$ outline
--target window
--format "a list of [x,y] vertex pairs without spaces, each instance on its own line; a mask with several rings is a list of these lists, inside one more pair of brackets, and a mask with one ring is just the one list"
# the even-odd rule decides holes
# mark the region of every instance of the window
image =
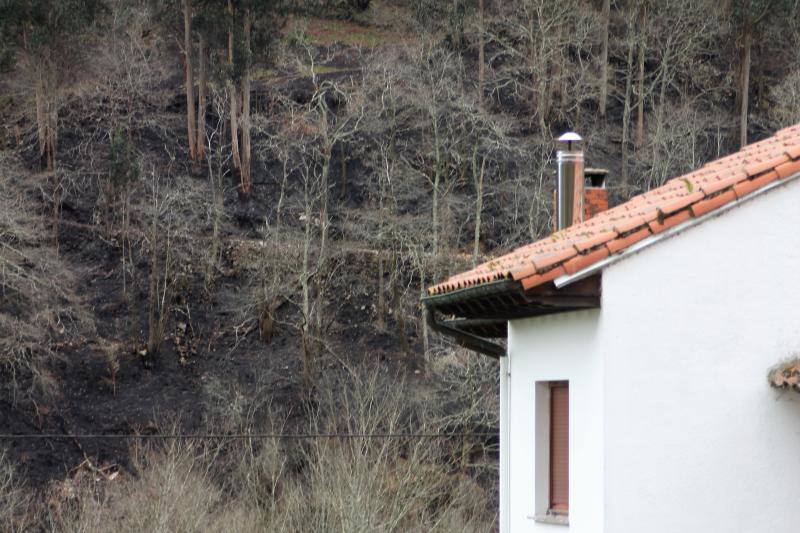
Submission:
[[538,521],[556,524],[568,524],[569,506],[569,381],[541,381],[536,383],[535,410],[535,505],[533,518]]
[[548,511],[552,514],[567,514],[569,507],[569,388],[567,382],[552,382],[550,389],[550,415],[549,506]]

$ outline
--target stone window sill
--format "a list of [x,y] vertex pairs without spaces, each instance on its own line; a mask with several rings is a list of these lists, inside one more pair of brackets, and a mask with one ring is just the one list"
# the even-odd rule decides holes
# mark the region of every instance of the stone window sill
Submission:
[[568,526],[569,522],[568,515],[544,514],[537,514],[533,516],[528,516],[536,522],[555,525],[559,525]]

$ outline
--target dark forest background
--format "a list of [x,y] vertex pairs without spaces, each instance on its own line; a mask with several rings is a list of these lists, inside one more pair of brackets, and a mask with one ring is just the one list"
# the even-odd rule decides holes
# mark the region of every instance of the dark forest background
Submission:
[[[1,438],[0,443],[0,531],[484,531],[497,529],[497,369],[494,361],[465,351],[426,330],[418,302],[425,286],[551,231],[555,137],[570,129],[583,135],[588,166],[607,168],[612,205],[800,120],[800,3],[796,0],[163,0],[0,0],[0,434],[105,434],[121,438]],[[416,434],[400,438],[157,438],[158,434]]]

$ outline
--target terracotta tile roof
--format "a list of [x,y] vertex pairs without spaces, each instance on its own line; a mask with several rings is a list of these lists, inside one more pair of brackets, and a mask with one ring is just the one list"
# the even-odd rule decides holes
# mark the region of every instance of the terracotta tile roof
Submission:
[[525,290],[541,285],[565,274],[572,274],[609,256],[620,252],[642,240],[692,218],[702,216],[773,182],[800,172],[800,124],[779,131],[772,137],[747,146],[740,151],[712,162],[690,173],[670,180],[662,186],[635,197],[625,203],[602,212],[590,219],[496,258],[429,288],[428,295],[438,295],[503,279],[519,280]]

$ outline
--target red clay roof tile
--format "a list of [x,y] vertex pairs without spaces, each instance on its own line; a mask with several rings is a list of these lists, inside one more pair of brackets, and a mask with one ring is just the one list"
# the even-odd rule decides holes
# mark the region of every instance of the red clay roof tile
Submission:
[[621,234],[626,233],[632,230],[647,224],[648,220],[641,216],[638,215],[634,215],[627,219],[623,219],[616,223],[612,226],[614,230]]
[[730,187],[743,180],[747,179],[747,174],[743,172],[736,172],[724,177],[721,177],[715,173],[714,177],[704,181],[699,189],[707,195],[710,195]]
[[658,233],[675,226],[691,218],[691,214],[690,210],[683,210],[668,217],[650,222],[649,225],[650,230],[654,233]]
[[788,147],[785,153],[791,159],[795,159],[800,158],[800,144],[797,145]]
[[751,180],[747,180],[739,183],[733,189],[737,196],[737,197],[741,198],[777,179],[778,175],[776,171],[771,171]]
[[567,273],[564,266],[560,265],[543,274],[537,274],[524,279],[521,281],[523,289],[527,290],[533,287],[538,286],[551,281]]
[[503,279],[519,280],[524,290],[547,283],[564,274],[576,272],[600,261],[609,255],[619,253],[654,233],[661,232],[682,222],[714,211],[779,179],[800,173],[800,123],[779,131],[772,137],[745,147],[738,152],[711,162],[688,174],[672,179],[662,186],[635,197],[625,203],[609,209],[586,221],[563,230],[464,272],[428,289],[429,294],[439,294]]
[[699,217],[724,205],[737,199],[735,192],[733,190],[729,190],[707,199],[696,203],[691,206],[691,210],[694,217]]
[[631,233],[624,237],[616,239],[606,244],[606,246],[612,254],[629,247],[643,239],[651,235],[649,227],[644,227],[632,233]]
[[664,215],[669,215],[705,198],[705,193],[700,191],[682,197],[672,198],[665,198],[665,203],[659,207],[659,211]]
[[560,252],[552,253],[548,253],[544,250],[541,258],[535,262],[540,272],[555,264],[564,262],[574,256],[578,252],[573,248],[569,248]]
[[578,271],[607,257],[610,253],[608,249],[604,246],[585,255],[579,255],[564,263],[564,268],[568,274],[573,274]]
[[[785,163],[779,166],[775,169],[780,179],[783,179],[789,176],[800,172],[800,161],[793,161],[791,162]],[[796,156],[800,158],[800,155]],[[797,146],[800,148],[800,145]],[[800,154],[800,151],[797,152]]]
[[757,175],[768,170],[771,170],[780,165],[789,161],[789,157],[784,152],[782,154],[776,157],[759,162],[745,167],[745,171],[749,177]]
[[606,231],[575,244],[575,248],[581,253],[585,252],[595,247],[610,241],[619,235],[616,231]]

